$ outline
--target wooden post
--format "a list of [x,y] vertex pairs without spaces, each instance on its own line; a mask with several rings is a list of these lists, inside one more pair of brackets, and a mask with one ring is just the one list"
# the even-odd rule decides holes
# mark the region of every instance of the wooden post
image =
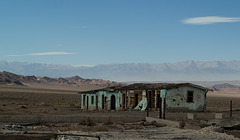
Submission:
[[155,90],[154,103],[155,109],[157,112],[157,90]]
[[148,92],[147,91],[146,89],[147,98],[148,96],[147,101],[147,117],[149,117],[149,102],[150,104],[149,100],[150,102],[149,97],[150,97]]
[[159,119],[162,119],[162,99],[160,95],[159,104]]
[[163,111],[163,119],[165,119],[166,111],[166,98],[164,98],[164,102]]
[[230,119],[232,116],[232,100],[230,100]]

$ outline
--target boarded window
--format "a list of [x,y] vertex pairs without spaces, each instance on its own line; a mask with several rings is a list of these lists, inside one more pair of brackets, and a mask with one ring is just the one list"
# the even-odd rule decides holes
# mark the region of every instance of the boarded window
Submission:
[[94,104],[94,96],[92,96],[91,99],[91,104]]
[[187,102],[193,102],[193,91],[188,91],[187,94]]

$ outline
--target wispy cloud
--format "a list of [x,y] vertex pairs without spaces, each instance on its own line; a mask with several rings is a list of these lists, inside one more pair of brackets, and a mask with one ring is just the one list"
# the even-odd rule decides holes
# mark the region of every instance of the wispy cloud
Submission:
[[52,55],[70,55],[75,53],[65,52],[44,52],[42,53],[33,53],[21,55],[6,55],[9,56],[39,56]]
[[210,24],[217,23],[232,22],[240,22],[240,17],[224,17],[212,16],[209,16],[205,17],[196,17],[190,18],[183,20],[182,19],[182,23],[187,24],[193,24],[197,25]]
[[6,55],[9,56],[13,57],[16,56],[25,56],[23,55]]
[[74,53],[64,52],[46,52],[42,53],[36,53],[26,54],[29,55],[67,55],[72,54]]

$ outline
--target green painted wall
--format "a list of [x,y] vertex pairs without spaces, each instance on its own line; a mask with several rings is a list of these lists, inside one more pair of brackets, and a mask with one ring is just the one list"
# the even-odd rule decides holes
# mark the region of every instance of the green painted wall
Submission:
[[[205,111],[206,107],[206,103],[205,99],[206,92],[205,90],[190,86],[180,86],[182,87],[166,90],[165,89],[166,102],[167,106],[167,110],[172,111]],[[188,91],[193,91],[193,102],[187,102],[187,95]],[[164,91],[163,92],[164,94]]]
[[[120,92],[112,92],[100,91],[96,93],[96,94],[81,94],[82,98],[81,96],[81,109],[87,109],[87,96],[88,98],[88,110],[95,110],[96,108],[96,97],[98,97],[98,109],[101,110],[102,110],[102,99],[103,95],[102,97],[103,94],[105,99],[106,96],[106,103],[104,103],[104,110],[110,110],[111,108],[111,96],[115,96],[115,105],[116,109],[120,109]],[[84,95],[85,95],[85,104],[84,101]],[[93,98],[93,103],[92,100],[92,96]]]
[[[206,107],[206,93],[207,91],[193,86],[187,85],[176,88],[170,89],[165,89],[161,90],[161,96],[163,102],[165,98],[166,98],[166,109],[169,111],[205,111]],[[96,108],[96,95],[98,98],[98,110],[102,110],[102,95],[104,95],[104,99],[106,96],[106,103],[104,103],[104,110],[111,110],[111,96],[115,96],[115,104],[116,110],[117,110],[121,109],[122,99],[122,93],[120,92],[112,92],[100,91],[95,94],[81,94],[81,108],[83,109],[87,109],[87,95],[88,97],[88,110],[95,110]],[[193,102],[187,102],[187,95],[188,91],[193,91]],[[83,100],[84,95],[86,96],[85,99],[85,104],[84,101],[83,103],[84,99]],[[125,98],[129,98],[128,101],[130,100],[130,96]],[[163,108],[163,103],[162,101],[162,106]],[[93,98],[93,103],[92,100],[92,96]]]

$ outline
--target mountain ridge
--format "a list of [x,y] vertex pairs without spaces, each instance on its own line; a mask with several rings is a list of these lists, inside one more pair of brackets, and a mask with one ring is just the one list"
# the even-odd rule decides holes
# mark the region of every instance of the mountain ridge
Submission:
[[210,87],[212,89],[217,92],[222,93],[229,93],[240,94],[240,86],[227,83],[223,83],[221,84],[217,84]]
[[85,66],[79,66],[79,67],[67,65],[49,64],[34,63],[18,62],[12,62],[0,61],[0,71],[7,71],[18,74],[23,75],[30,75],[55,77],[69,77],[73,75],[80,75],[84,78],[88,78],[107,79],[113,81],[125,82],[128,81],[184,81],[212,81],[235,80],[240,80],[240,60],[226,61],[228,60],[220,61],[195,61],[191,60],[189,61],[185,61],[170,63],[133,63],[111,64],[103,64],[89,67]]
[[63,77],[56,78],[46,77],[48,76],[43,77],[29,76],[24,76],[8,72],[4,71],[2,72],[0,72],[0,84],[5,85],[13,85],[26,86],[34,84],[43,85],[50,85],[76,87],[88,87],[90,86],[98,88],[113,86],[118,85],[119,83],[112,81],[105,80],[99,79],[85,79],[78,76],[77,75],[72,77],[62,78]]

